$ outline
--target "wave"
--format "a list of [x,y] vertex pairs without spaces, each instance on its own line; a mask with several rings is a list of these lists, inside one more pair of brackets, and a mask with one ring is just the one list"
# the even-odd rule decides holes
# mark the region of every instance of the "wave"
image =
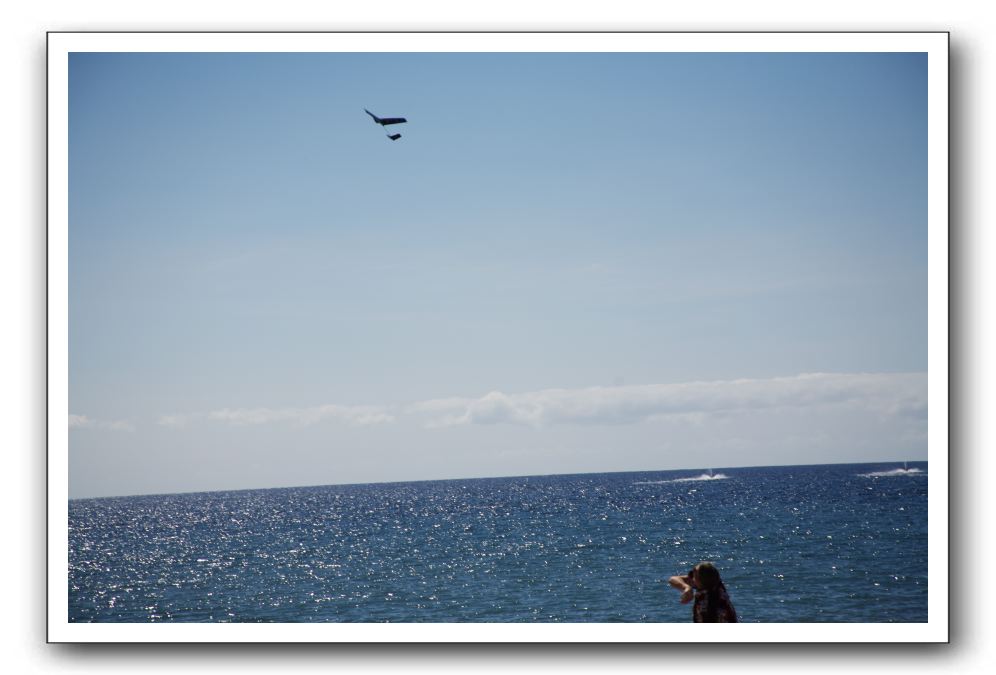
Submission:
[[862,474],[857,474],[862,477],[887,477],[900,476],[927,475],[921,469],[913,467],[915,468],[898,468],[886,471],[879,471]]
[[698,476],[678,478],[677,479],[653,481],[639,481],[634,484],[638,485],[654,485],[674,483],[694,482],[705,481],[721,480],[729,478],[726,474],[718,473],[713,474],[711,473],[702,474]]
[[728,479],[727,475],[721,473],[713,474],[712,472],[693,477],[688,477],[675,479],[670,482],[683,482],[706,481]]

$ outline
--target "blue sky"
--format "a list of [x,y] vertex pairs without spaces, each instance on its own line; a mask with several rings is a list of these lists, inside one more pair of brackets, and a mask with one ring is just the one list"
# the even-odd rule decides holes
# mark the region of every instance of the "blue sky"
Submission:
[[[926,458],[927,282],[926,55],[907,54],[79,54],[70,56],[70,497],[480,476]],[[409,119],[395,143],[362,111]]]

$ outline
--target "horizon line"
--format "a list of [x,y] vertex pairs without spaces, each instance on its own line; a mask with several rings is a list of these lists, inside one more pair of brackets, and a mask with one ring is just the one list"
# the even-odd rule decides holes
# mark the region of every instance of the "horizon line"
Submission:
[[555,476],[588,476],[608,474],[622,474],[659,473],[680,471],[776,468],[824,466],[858,466],[878,464],[889,464],[899,462],[929,463],[929,459],[915,460],[905,459],[894,459],[862,462],[827,462],[796,464],[779,464],[701,467],[683,467],[667,469],[617,470],[613,471],[588,471],[565,473],[519,474],[499,476],[479,476],[362,482],[330,483],[299,485],[199,490],[76,497],[67,498],[69,502],[105,499],[119,499],[139,497],[158,497],[221,493],[333,487],[341,487],[408,484],[417,483],[536,478],[547,478]]

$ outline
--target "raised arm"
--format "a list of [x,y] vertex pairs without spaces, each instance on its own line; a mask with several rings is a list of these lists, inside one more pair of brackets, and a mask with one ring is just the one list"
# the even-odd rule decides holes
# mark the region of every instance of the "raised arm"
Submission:
[[691,601],[694,596],[694,590],[691,584],[688,576],[676,576],[669,577],[668,584],[682,593],[680,600],[683,604]]

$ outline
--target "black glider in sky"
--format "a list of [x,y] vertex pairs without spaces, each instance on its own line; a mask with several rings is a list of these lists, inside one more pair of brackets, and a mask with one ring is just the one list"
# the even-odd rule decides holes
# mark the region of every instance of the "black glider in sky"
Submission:
[[[373,118],[374,122],[382,126],[404,123],[407,122],[406,118],[379,118],[368,110],[364,109],[366,113]],[[394,134],[387,134],[387,137],[393,141],[398,139],[402,136],[399,132]]]

